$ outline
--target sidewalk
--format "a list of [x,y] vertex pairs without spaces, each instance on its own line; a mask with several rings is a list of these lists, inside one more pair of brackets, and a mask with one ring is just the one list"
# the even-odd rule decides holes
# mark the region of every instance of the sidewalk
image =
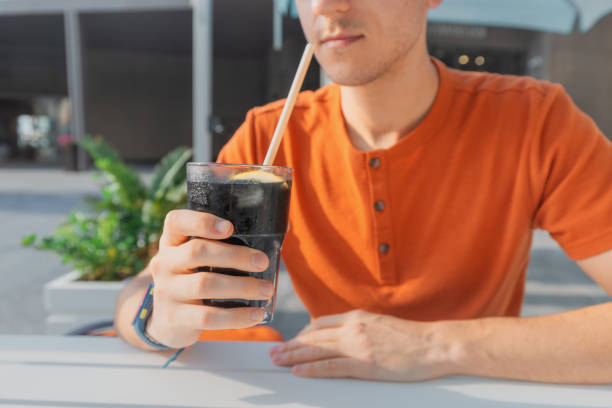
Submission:
[[[46,168],[0,168],[0,223],[2,230],[0,237],[0,334],[44,333],[44,318],[42,298],[42,286],[48,281],[70,270],[69,266],[62,265],[58,257],[52,254],[21,247],[20,238],[31,233],[50,234],[70,210],[80,206],[83,194],[97,193],[96,181],[92,177],[92,172],[69,173],[60,169]],[[572,261],[567,258],[552,239],[544,231],[536,231],[533,251],[528,273],[527,292],[525,300],[523,314],[529,316],[554,313],[609,300],[604,291],[592,282]],[[278,313],[273,324],[287,339],[295,334],[310,320],[301,303],[294,294],[289,277],[283,272],[279,279]]]

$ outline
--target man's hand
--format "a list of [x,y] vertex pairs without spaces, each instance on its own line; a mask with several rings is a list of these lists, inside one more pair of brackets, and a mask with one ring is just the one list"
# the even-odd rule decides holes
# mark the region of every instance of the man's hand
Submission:
[[295,375],[305,377],[350,377],[371,380],[396,381],[414,381],[430,379],[451,374],[451,366],[443,362],[445,348],[436,344],[435,323],[423,323],[404,320],[389,316],[374,314],[359,310],[343,314],[326,316],[317,319],[304,329],[293,339],[270,350],[270,354],[274,363],[281,366],[292,366],[292,371]]
[[264,319],[264,310],[256,308],[243,308],[225,309],[202,306],[201,299],[229,299],[236,298],[252,300],[268,299],[273,293],[274,288],[270,282],[252,277],[237,277],[208,272],[193,273],[194,269],[201,266],[208,266],[237,269],[249,272],[263,272],[268,266],[268,259],[264,253],[247,247],[231,245],[217,241],[231,236],[233,229],[231,223],[207,213],[185,210],[177,210],[169,213],[166,219],[158,253],[152,259],[148,267],[152,275],[155,286],[153,309],[146,332],[155,340],[171,347],[177,348],[189,346],[197,341],[202,330],[209,329],[233,329],[250,327]]

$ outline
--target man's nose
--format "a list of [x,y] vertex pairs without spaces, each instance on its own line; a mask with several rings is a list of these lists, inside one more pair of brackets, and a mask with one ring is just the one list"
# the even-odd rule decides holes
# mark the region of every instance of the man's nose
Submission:
[[[336,13],[344,13],[350,9],[350,4],[352,0],[312,0],[311,7],[314,15],[328,15]],[[380,1],[378,0],[371,0],[374,1]]]

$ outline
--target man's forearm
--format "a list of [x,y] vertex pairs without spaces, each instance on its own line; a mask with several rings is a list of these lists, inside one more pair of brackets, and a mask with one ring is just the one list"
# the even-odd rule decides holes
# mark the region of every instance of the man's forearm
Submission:
[[436,323],[434,341],[445,346],[441,348],[446,350],[444,358],[451,368],[452,374],[460,374],[557,383],[612,383],[612,307],[612,302],[555,315],[525,318],[488,318],[460,321],[447,321]]
[[132,279],[120,293],[117,300],[115,311],[115,316],[114,320],[116,329],[120,337],[133,346],[146,350],[152,350],[154,349],[140,339],[134,330],[131,324],[144,296],[146,288],[153,281],[151,276],[146,270],[141,273]]

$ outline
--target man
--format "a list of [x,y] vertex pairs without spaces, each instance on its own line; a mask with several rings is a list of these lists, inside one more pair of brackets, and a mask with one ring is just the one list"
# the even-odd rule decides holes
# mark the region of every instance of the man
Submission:
[[[533,228],[547,229],[582,269],[611,294],[612,288],[612,146],[588,117],[576,108],[560,86],[525,78],[454,71],[428,56],[426,46],[426,20],[428,9],[437,7],[443,0],[296,0],[302,25],[321,65],[336,85],[300,95],[276,162],[295,169],[289,231],[282,252],[296,290],[314,319],[297,337],[271,350],[271,357],[277,365],[290,366],[295,375],[311,377],[353,377],[378,380],[411,381],[460,374],[552,382],[612,382],[612,303],[551,316],[519,318]],[[181,210],[168,214],[159,251],[145,271],[126,288],[118,303],[116,319],[121,336],[138,347],[149,348],[135,335],[130,323],[148,282],[155,281],[154,307],[145,332],[151,339],[174,348],[190,345],[207,329],[246,328],[264,318],[260,309],[216,310],[201,305],[200,298],[266,299],[273,287],[257,279],[190,272],[197,265],[229,267],[255,272],[264,270],[269,260],[253,249],[229,246],[216,240],[230,236],[233,226],[210,215]],[[283,104],[279,102],[250,111],[244,124],[220,154],[220,162],[261,163]]]

